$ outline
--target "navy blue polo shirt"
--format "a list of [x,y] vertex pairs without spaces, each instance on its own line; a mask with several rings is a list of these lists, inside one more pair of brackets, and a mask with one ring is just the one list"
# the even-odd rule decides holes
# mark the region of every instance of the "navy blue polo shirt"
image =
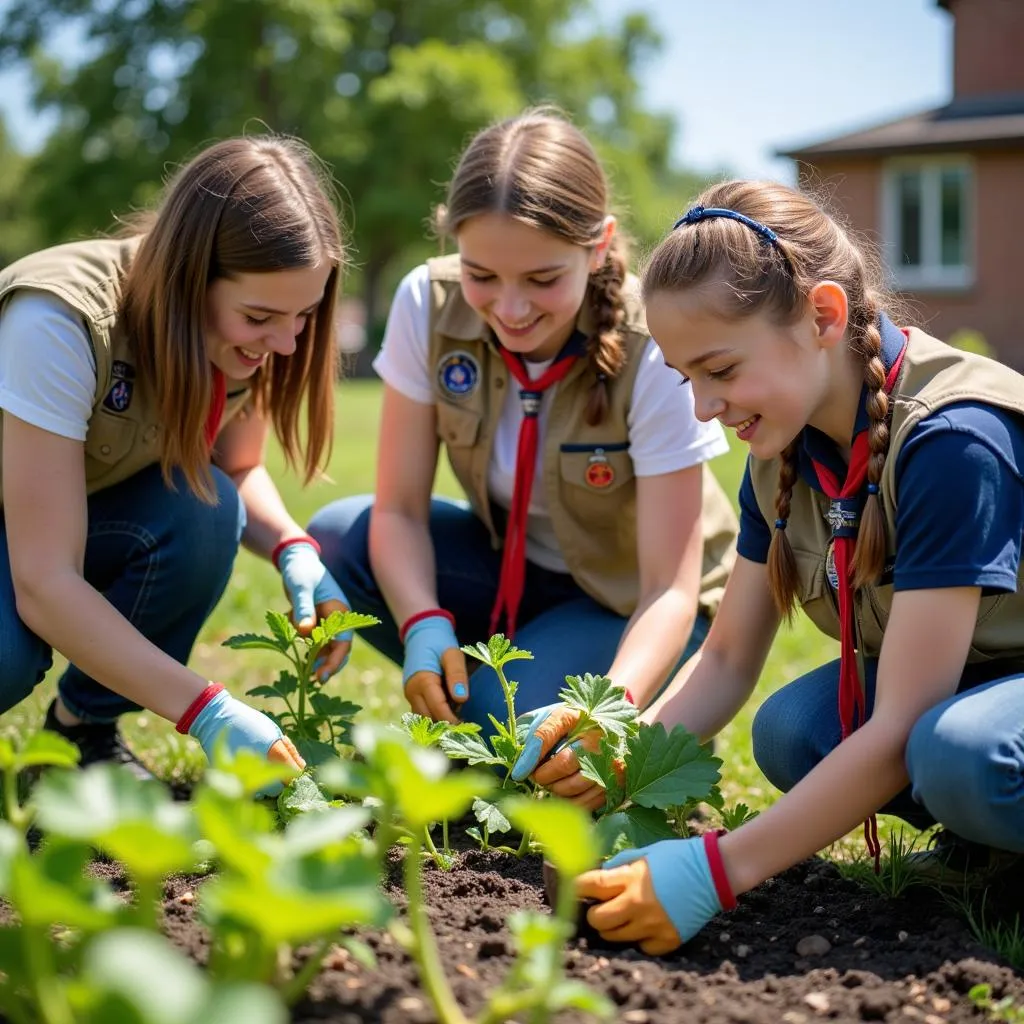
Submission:
[[[985,592],[1015,592],[1024,526],[1024,422],[1013,413],[980,402],[962,402],[947,406],[918,424],[904,442],[897,457],[896,559],[893,569],[894,591],[978,585]],[[754,494],[748,461],[740,492],[739,554],[752,561],[766,563],[772,531],[760,512]],[[798,448],[798,475],[802,482],[821,492],[812,461],[816,459],[833,470],[840,481],[846,478],[846,465],[833,441],[810,425],[803,430]],[[882,357],[888,371],[904,344],[904,333],[882,317]],[[862,392],[854,429],[854,437],[868,426],[865,388]]]

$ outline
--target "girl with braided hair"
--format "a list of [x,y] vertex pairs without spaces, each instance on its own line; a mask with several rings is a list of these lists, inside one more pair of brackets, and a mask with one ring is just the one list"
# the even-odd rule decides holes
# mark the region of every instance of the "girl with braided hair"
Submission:
[[[695,649],[707,628],[734,556],[736,518],[705,463],[727,447],[719,424],[697,422],[689,388],[682,388],[647,333],[635,280],[627,276],[625,248],[610,210],[605,176],[589,141],[563,117],[551,110],[532,110],[478,133],[461,157],[438,221],[459,250],[412,270],[397,290],[376,369],[385,383],[376,495],[340,500],[318,513],[309,526],[328,565],[357,608],[379,616],[383,623],[360,634],[403,668],[404,692],[413,710],[436,720],[468,719],[490,728],[489,716],[505,717],[504,697],[493,671],[480,667],[469,681],[460,645],[502,631],[536,658],[517,667],[517,707],[525,712],[555,701],[568,673],[606,673],[643,705],[664,685],[686,649]],[[452,501],[430,496],[441,443],[469,501]]]
[[[841,657],[784,686],[762,703],[753,724],[753,751],[761,770],[786,794],[760,816],[720,839],[713,833],[627,852],[577,880],[579,895],[599,901],[587,916],[608,940],[635,941],[652,955],[673,950],[748,889],[832,843],[862,822],[877,866],[876,812],[893,813],[921,829],[941,822],[940,843],[914,856],[917,869],[954,884],[991,877],[1024,852],[1024,686],[1024,599],[1020,553],[1024,519],[1024,378],[994,361],[955,350],[916,328],[895,326],[874,257],[807,195],[778,184],[736,181],[711,187],[655,250],[642,280],[650,327],[669,364],[691,381],[698,418],[731,426],[751,450],[740,494],[739,556],[708,638],[643,719],[686,727],[706,740],[725,725],[752,694],[779,623],[799,604],[819,629],[840,641]],[[566,749],[539,766],[535,779],[570,797],[580,777],[575,752]],[[530,774],[572,722],[541,732],[516,774]]]

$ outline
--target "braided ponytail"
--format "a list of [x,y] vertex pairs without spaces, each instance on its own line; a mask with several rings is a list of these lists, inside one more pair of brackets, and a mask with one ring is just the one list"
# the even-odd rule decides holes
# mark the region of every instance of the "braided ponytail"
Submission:
[[884,389],[886,374],[881,355],[881,338],[877,325],[876,303],[866,294],[864,305],[868,317],[853,345],[854,350],[863,357],[864,382],[868,391],[866,406],[869,417],[869,458],[867,470],[868,494],[862,514],[853,564],[855,588],[873,583],[883,573],[887,546],[885,520],[877,492],[889,447],[889,399]]
[[617,377],[625,364],[625,353],[620,328],[625,316],[625,307],[622,295],[627,269],[624,247],[616,233],[613,237],[603,265],[591,277],[591,291],[596,323],[595,329],[588,341],[587,350],[588,360],[596,379],[592,387],[585,413],[587,423],[592,426],[602,422],[607,413],[609,405],[609,391],[608,380]]
[[797,480],[797,460],[798,440],[794,440],[781,453],[778,486],[775,502],[776,522],[768,554],[768,581],[772,598],[780,614],[788,620],[792,618],[798,583],[798,575],[795,557],[786,533],[786,523],[789,517],[792,492]]

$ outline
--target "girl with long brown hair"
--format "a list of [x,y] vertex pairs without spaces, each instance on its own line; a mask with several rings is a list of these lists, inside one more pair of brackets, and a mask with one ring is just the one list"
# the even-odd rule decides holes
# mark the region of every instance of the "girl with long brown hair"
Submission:
[[[1024,849],[1024,593],[1020,555],[1024,526],[1024,377],[992,360],[959,351],[912,327],[898,327],[875,254],[805,194],[775,183],[735,181],[716,185],[702,195],[655,251],[643,276],[649,322],[668,363],[691,380],[698,417],[730,425],[751,451],[740,495],[741,521],[737,563],[706,641],[643,719],[671,727],[679,722],[705,740],[724,727],[751,695],[779,624],[798,603],[817,627],[840,642],[841,657],[776,690],[759,708],[753,726],[753,753],[764,774],[785,793],[769,809],[719,840],[714,833],[629,851],[577,880],[580,897],[598,900],[588,919],[607,939],[638,942],[650,954],[671,951],[753,886],[824,848],[862,823],[877,866],[876,813],[892,813],[920,828],[944,826],[934,847],[911,855],[910,868],[922,876],[961,887],[1017,864]],[[535,779],[571,797],[579,762],[569,749],[539,766]],[[524,771],[532,771],[571,723],[568,716],[543,735]]]
[[[641,705],[653,698],[685,651],[704,635],[733,557],[735,522],[731,508],[704,464],[726,448],[721,429],[695,421],[689,389],[680,387],[649,337],[599,161],[585,135],[554,111],[533,110],[480,131],[461,156],[438,222],[459,250],[412,270],[397,290],[376,368],[385,383],[376,495],[345,499],[319,512],[308,529],[321,542],[325,561],[360,608],[383,619],[363,636],[403,668],[405,694],[413,710],[436,719],[475,721],[490,729],[489,715],[504,718],[504,699],[493,671],[480,667],[469,681],[460,645],[502,631],[533,652],[534,661],[517,663],[517,707],[524,712],[553,702],[568,673],[606,672]],[[456,502],[430,496],[441,444],[469,500]]]
[[[335,362],[335,296],[345,255],[327,178],[306,146],[288,137],[244,137],[221,142],[203,150],[174,176],[158,209],[129,222],[121,237],[71,243],[31,254],[0,272],[0,408],[2,412],[2,491],[0,495],[0,712],[19,702],[42,680],[56,650],[69,660],[45,724],[79,744],[83,761],[116,760],[148,774],[122,742],[115,723],[123,712],[147,707],[197,738],[208,756],[222,739],[230,750],[245,748],[300,766],[299,754],[271,720],[185,667],[195,637],[225,589],[240,540],[279,567],[298,627],[308,632],[316,618],[348,603],[319,558],[316,544],[289,515],[262,461],[271,425],[290,460],[312,478],[329,454]],[[333,673],[347,654],[348,638],[338,638],[320,670]]]

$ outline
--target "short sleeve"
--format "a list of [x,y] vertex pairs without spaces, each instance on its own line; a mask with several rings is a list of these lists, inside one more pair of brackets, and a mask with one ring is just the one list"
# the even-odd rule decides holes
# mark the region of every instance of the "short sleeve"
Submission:
[[1015,592],[1024,518],[1024,484],[1021,479],[1024,462],[1024,426],[1014,415],[989,406],[965,403],[945,409],[919,424],[900,450],[897,465],[896,559],[893,571],[894,590],[976,586],[989,590]]
[[8,302],[0,319],[0,407],[23,421],[57,435],[80,441],[86,438],[96,390],[97,370],[91,341],[83,320],[70,306],[49,293],[25,290],[15,293]]
[[407,398],[423,404],[434,404],[434,391],[427,361],[429,346],[430,281],[428,266],[424,264],[407,273],[397,288],[388,317],[381,349],[373,363],[373,368],[385,382]]
[[669,473],[702,463],[728,451],[728,444],[720,424],[715,420],[704,424],[696,418],[691,386],[683,382],[679,374],[667,366],[661,351],[654,341],[650,339],[641,356],[642,361],[636,375],[627,423],[629,432],[630,456],[637,476],[652,476]]
[[750,460],[748,456],[739,494],[740,522],[736,553],[750,561],[763,564],[767,563],[771,537],[771,531],[761,512],[755,496],[750,470]]

